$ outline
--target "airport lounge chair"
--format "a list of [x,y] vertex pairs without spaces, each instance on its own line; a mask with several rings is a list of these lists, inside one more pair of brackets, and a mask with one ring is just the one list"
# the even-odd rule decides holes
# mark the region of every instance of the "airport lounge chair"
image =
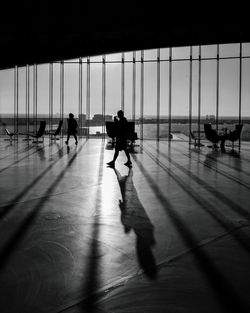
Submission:
[[49,131],[47,134],[51,135],[51,139],[58,140],[60,139],[55,136],[58,136],[60,133],[62,128],[63,120],[60,120],[58,125],[57,129]]
[[211,142],[213,143],[212,147],[216,149],[217,147],[218,149],[218,145],[217,145],[220,140],[221,140],[221,136],[219,136],[216,130],[212,129],[212,125],[210,124],[204,124],[204,128],[206,139]]
[[198,131],[190,131],[190,139],[194,141],[194,146],[196,147],[200,147],[205,145],[201,143],[201,140],[205,138],[202,137],[202,134],[204,134],[204,132],[200,131],[200,136]]
[[[135,142],[138,138],[137,134],[135,131],[135,124],[133,121],[129,121],[128,123],[127,121],[128,130],[127,134],[127,138],[131,146],[133,146]],[[107,134],[111,139],[112,140],[111,142],[112,146],[115,142],[116,133],[117,133],[116,127],[116,123],[111,121],[106,121],[106,128]]]
[[18,133],[12,132],[11,132],[6,128],[5,127],[5,131],[9,138],[4,140],[10,140],[10,141],[14,140],[18,140],[18,138],[13,138],[14,136],[18,136]]
[[243,126],[242,124],[238,124],[236,125],[235,126],[235,130],[234,130],[230,132],[226,135],[226,140],[228,140],[232,142],[232,149],[234,149],[234,143],[241,138],[240,137],[242,130]]
[[[35,133],[18,133],[21,135],[27,135],[25,136],[30,137],[34,138],[33,143],[45,142],[44,141],[44,136],[46,125],[46,121],[41,121],[40,124],[40,126],[37,132]],[[39,138],[42,138],[42,141],[39,141]]]

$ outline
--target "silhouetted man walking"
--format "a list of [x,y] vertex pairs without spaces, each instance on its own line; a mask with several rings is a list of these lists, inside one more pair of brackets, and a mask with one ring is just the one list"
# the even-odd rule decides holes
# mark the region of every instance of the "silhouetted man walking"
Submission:
[[124,150],[125,153],[127,158],[127,162],[124,164],[129,167],[133,166],[132,165],[132,162],[131,162],[129,153],[127,147],[127,142],[128,124],[127,120],[124,116],[124,112],[121,110],[117,112],[118,119],[117,117],[114,118],[115,124],[116,141],[115,144],[115,151],[114,155],[113,160],[107,163],[110,167],[115,167],[115,162],[118,156],[120,151]]

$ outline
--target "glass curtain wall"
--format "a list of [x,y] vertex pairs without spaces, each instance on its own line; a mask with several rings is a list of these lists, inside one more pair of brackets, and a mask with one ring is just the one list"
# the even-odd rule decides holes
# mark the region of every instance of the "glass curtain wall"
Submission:
[[64,68],[63,75],[64,73],[63,82],[63,114],[64,122],[63,133],[66,133],[67,125],[67,118],[69,117],[69,113],[73,113],[74,117],[77,121],[78,125],[79,123],[79,59],[77,60],[73,60],[66,62],[65,60],[64,64]]
[[[114,116],[116,116],[118,110],[125,109],[125,96],[124,92],[125,88],[125,58],[124,54],[115,54],[107,55],[105,59],[106,60],[105,69],[105,84],[104,88],[105,100],[105,121],[112,121]],[[126,115],[126,110],[125,113]]]
[[71,111],[74,115],[79,125],[78,136],[106,137],[105,121],[112,121],[118,110],[123,109],[128,121],[134,121],[136,134],[142,140],[146,139],[161,140],[183,140],[188,142],[190,131],[203,131],[205,122],[211,122],[216,130],[233,129],[236,123],[243,123],[242,140],[250,141],[250,109],[249,105],[250,55],[250,43],[236,43],[232,44],[164,48],[139,51],[134,51],[89,57],[37,65],[29,65],[10,69],[0,70],[0,111],[1,135],[5,135],[6,126],[10,131],[25,132],[36,131],[41,120],[45,119],[47,123],[46,131],[56,128],[60,119],[64,120],[62,136],[66,134],[67,126],[66,119]]
[[189,46],[184,48],[172,48],[172,70],[170,74],[172,75],[171,80],[172,95],[171,98],[171,133],[173,139],[185,139],[183,135],[187,136],[189,129],[189,104],[190,80],[190,66],[189,62],[190,52]]
[[5,128],[9,129],[10,133],[14,131],[16,113],[15,102],[15,97],[14,90],[16,90],[15,83],[15,71],[14,69],[11,69],[7,70],[1,70],[0,73],[0,129],[1,135],[5,135]]
[[241,100],[241,110],[242,122],[244,125],[241,137],[242,141],[250,140],[250,129],[249,125],[250,107],[249,103],[250,95],[249,81],[250,69],[250,58],[246,57],[250,55],[250,44],[246,43],[245,43],[243,44],[242,45],[242,57],[243,55],[242,64],[242,84],[241,95],[242,93]]
[[169,83],[169,73],[170,68],[169,63],[169,52],[170,52],[168,48],[163,48],[165,49],[160,49],[160,53],[159,72],[158,71],[159,79],[159,95],[160,93],[159,102],[159,139],[163,140],[169,138],[168,129],[169,131],[169,96],[170,92]]
[[124,66],[123,64],[124,70],[124,94],[123,92],[124,98],[124,111],[126,114],[127,119],[130,121],[134,121],[135,119],[135,73],[135,63],[133,63],[133,52],[129,52],[124,54]]
[[219,92],[218,94],[219,72],[219,64],[217,60],[217,53],[219,53],[218,48],[215,44],[210,46],[201,46],[201,56],[202,58],[200,80],[200,95],[201,109],[200,107],[201,117],[200,121],[201,123],[201,129],[204,130],[204,123],[211,123],[215,129],[219,127],[218,122],[218,100]]
[[[60,103],[60,64],[58,63],[52,63],[50,66],[50,82],[51,94],[52,94],[51,98],[52,106],[51,110],[52,116],[52,130],[56,129],[59,122],[61,116]],[[65,126],[64,124],[63,127]]]
[[89,136],[99,136],[102,134],[103,130],[104,121],[103,121],[105,114],[103,94],[104,83],[105,63],[105,59],[102,56],[98,57],[90,58],[90,101],[89,124]]
[[143,116],[142,118],[144,126],[143,127],[143,133],[142,135],[144,139],[156,139],[157,137],[157,90],[157,86],[159,82],[159,79],[157,75],[157,49],[150,50],[144,51],[144,67],[143,71],[144,77],[144,83],[143,90],[144,94],[143,97],[144,101],[143,102]]
[[43,120],[47,121],[46,122],[46,129],[50,129],[50,124],[51,118],[49,112],[50,114],[49,99],[49,66],[48,64],[44,64],[42,65],[38,65],[37,68],[35,83],[36,93],[35,103],[36,105],[36,127],[37,131],[39,129],[40,123]]

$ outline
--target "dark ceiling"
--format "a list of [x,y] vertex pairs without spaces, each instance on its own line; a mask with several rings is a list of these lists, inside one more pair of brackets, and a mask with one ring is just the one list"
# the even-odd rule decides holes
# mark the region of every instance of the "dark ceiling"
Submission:
[[240,42],[250,42],[250,35],[248,23],[248,9],[243,7],[237,8],[237,6],[220,9],[217,4],[202,2],[194,6],[189,3],[184,5],[180,2],[170,5],[167,1],[163,2],[152,1],[149,5],[147,1],[142,4],[136,1],[116,2],[109,1],[100,3],[93,1],[89,2],[72,0],[50,1],[46,0],[40,1],[35,0],[31,1],[19,1],[17,5],[9,1],[1,8],[0,31],[0,68],[8,68],[16,65],[20,66],[28,64],[41,63],[114,52],[138,50],[149,48],[192,45]]

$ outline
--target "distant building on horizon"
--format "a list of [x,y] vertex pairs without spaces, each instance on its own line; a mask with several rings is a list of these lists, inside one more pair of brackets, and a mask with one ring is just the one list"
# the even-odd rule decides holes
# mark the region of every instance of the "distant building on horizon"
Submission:
[[[101,114],[94,114],[93,118],[92,119],[93,123],[96,124],[102,124],[103,120],[103,115]],[[105,115],[104,118],[105,121],[111,121],[113,120],[113,116],[111,115]]]
[[215,122],[216,118],[215,119],[215,115],[206,115],[206,121]]

